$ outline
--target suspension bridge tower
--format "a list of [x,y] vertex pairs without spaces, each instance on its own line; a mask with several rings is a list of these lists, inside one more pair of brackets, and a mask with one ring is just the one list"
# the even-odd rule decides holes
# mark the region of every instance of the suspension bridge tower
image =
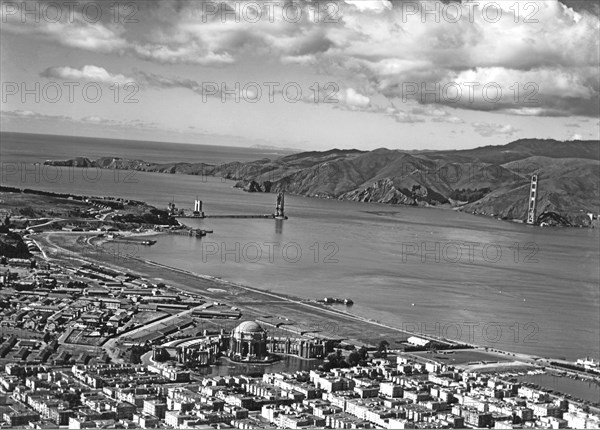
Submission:
[[197,197],[194,203],[194,207],[193,216],[195,217],[199,217],[203,218],[205,217],[204,213],[202,209],[202,201],[197,198],[199,197]]
[[538,176],[539,175],[535,174],[531,176],[531,181],[529,197],[529,203],[527,217],[527,224],[531,224],[531,225],[535,224],[536,220],[536,206],[537,202],[538,180]]
[[277,195],[276,207],[275,218],[280,219],[288,219],[285,215],[284,206],[285,197],[283,192],[279,192],[278,197]]

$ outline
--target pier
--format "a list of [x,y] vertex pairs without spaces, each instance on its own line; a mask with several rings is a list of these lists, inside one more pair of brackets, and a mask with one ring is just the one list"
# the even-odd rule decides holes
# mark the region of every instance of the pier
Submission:
[[195,229],[179,229],[177,230],[166,230],[168,234],[180,235],[185,236],[205,237],[208,233],[212,233],[213,232],[209,230]]

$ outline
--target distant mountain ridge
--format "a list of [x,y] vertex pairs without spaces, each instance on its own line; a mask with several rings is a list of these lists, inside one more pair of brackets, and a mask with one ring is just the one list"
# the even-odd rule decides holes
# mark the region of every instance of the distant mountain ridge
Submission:
[[199,163],[149,163],[144,161],[105,157],[94,161],[80,157],[65,161],[50,161],[46,164],[182,174],[218,176],[238,181],[236,186],[251,192],[287,192],[306,196],[391,204],[452,207],[461,210],[508,219],[524,219],[527,211],[530,176],[535,173],[539,174],[538,213],[556,212],[575,224],[585,224],[587,212],[599,213],[600,153],[600,141],[568,141],[521,139],[502,146],[487,146],[468,150],[408,152],[383,148],[370,151],[335,149],[321,152],[313,151],[248,162],[235,162],[218,165]]

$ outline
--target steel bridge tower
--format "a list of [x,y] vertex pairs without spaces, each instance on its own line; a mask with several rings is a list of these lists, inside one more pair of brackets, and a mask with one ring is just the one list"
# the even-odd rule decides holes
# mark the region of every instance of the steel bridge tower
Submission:
[[193,216],[198,217],[200,217],[204,218],[204,213],[202,209],[202,204],[204,203],[200,200],[197,197],[194,203],[194,207]]
[[275,216],[276,218],[285,219],[284,206],[284,193],[280,191],[277,197],[276,208]]
[[529,202],[527,218],[527,224],[531,224],[531,225],[535,224],[536,220],[536,206],[537,202],[538,180],[538,175],[534,174],[531,178],[530,192],[529,197]]

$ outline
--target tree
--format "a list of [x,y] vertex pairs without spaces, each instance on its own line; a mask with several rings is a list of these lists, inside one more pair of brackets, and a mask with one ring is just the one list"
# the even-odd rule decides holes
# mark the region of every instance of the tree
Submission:
[[331,353],[327,356],[326,361],[322,366],[323,370],[328,371],[334,368],[346,367],[350,366],[349,365],[344,358],[341,350],[339,349]]
[[361,355],[356,351],[354,351],[350,353],[348,357],[348,363],[350,366],[354,366],[358,365],[361,360]]
[[327,359],[329,362],[333,363],[337,362],[337,353],[335,352],[331,352],[333,353],[328,354]]
[[379,343],[377,351],[379,352],[381,357],[386,357],[387,355],[387,349],[389,346],[389,342],[385,340],[383,340]]
[[368,356],[368,351],[366,347],[364,346],[362,346],[358,351],[359,355],[360,353],[361,360],[367,360]]

